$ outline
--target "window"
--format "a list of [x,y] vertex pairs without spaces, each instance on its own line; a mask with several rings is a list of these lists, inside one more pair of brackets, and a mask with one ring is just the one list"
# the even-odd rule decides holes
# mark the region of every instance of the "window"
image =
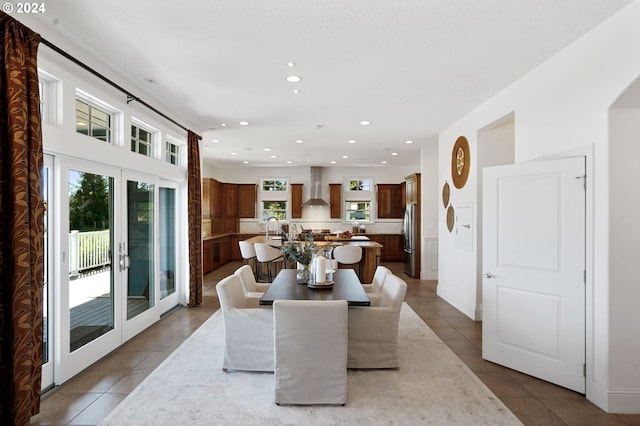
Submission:
[[287,191],[288,187],[288,182],[284,179],[273,179],[269,180],[262,180],[262,191]]
[[152,152],[153,133],[137,125],[132,124],[131,129],[131,151],[150,157]]
[[351,179],[347,181],[347,185],[348,191],[371,191],[371,187],[372,187],[370,179]]
[[42,123],[54,125],[61,125],[58,119],[59,115],[56,106],[58,97],[59,81],[52,76],[44,72],[39,70],[38,74],[39,80],[40,104],[40,110]]
[[165,159],[167,163],[175,165],[179,165],[180,155],[179,145],[173,143],[167,140],[165,143]]
[[345,208],[346,214],[345,216],[347,221],[354,221],[367,222],[371,221],[371,201],[345,201]]
[[283,200],[271,200],[267,201],[263,201],[262,204],[262,220],[267,221],[271,217],[276,217],[280,221],[286,221],[287,217],[287,201]]
[[80,99],[76,99],[76,132],[81,133],[106,142],[111,143],[112,123],[112,118],[110,113],[86,101]]

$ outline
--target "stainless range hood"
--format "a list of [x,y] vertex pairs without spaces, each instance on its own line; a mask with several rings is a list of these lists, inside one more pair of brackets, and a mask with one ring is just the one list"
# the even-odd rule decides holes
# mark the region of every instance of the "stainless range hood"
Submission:
[[310,182],[311,195],[310,199],[302,204],[303,207],[326,207],[330,205],[322,198],[321,189],[321,179],[322,167],[310,167],[310,173],[311,177]]

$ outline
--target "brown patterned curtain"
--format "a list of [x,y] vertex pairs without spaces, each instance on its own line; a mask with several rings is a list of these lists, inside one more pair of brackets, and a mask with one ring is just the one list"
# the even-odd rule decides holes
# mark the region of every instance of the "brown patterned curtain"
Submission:
[[199,143],[200,137],[196,134],[190,131],[188,133],[188,217],[189,239],[189,306],[197,306],[201,304],[202,300],[202,281],[203,277],[202,266],[202,236],[201,183],[200,156]]
[[44,255],[43,244],[44,208],[41,190],[41,173],[43,162],[39,91],[37,68],[37,51],[41,37],[4,13],[0,12],[0,126],[0,374],[0,425],[28,425],[31,417],[39,412],[43,347],[42,294],[44,274]]

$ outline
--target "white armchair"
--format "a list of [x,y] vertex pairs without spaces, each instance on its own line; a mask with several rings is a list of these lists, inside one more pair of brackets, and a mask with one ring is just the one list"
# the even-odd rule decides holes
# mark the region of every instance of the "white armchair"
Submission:
[[348,368],[372,369],[377,368],[399,368],[397,345],[400,310],[406,294],[407,286],[406,282],[394,274],[387,274],[377,306],[367,307],[350,307],[348,317]]
[[216,285],[216,289],[220,303],[224,325],[225,344],[223,366],[223,370],[274,371],[273,310],[259,305],[259,298],[250,298],[245,296],[239,276],[232,275],[223,279]]
[[256,282],[255,276],[252,269],[249,265],[243,265],[233,273],[240,278],[245,295],[249,297],[256,297],[260,299],[266,290],[269,288],[270,284]]
[[373,278],[372,282],[369,284],[362,284],[363,288],[367,294],[371,302],[371,306],[375,306],[378,304],[385,278],[386,278],[387,274],[393,274],[388,268],[380,265],[376,269]]

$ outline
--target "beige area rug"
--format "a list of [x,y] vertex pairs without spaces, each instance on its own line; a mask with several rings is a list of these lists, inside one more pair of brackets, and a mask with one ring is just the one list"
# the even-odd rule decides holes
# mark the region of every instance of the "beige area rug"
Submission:
[[101,425],[372,425],[515,425],[522,424],[510,411],[466,366],[418,316],[405,302],[401,312],[399,343],[400,370],[348,370],[348,401],[346,406],[277,406],[274,402],[274,377],[272,373],[236,372],[225,373],[221,370],[223,353],[223,325],[221,311],[217,312],[209,319],[111,412]]

